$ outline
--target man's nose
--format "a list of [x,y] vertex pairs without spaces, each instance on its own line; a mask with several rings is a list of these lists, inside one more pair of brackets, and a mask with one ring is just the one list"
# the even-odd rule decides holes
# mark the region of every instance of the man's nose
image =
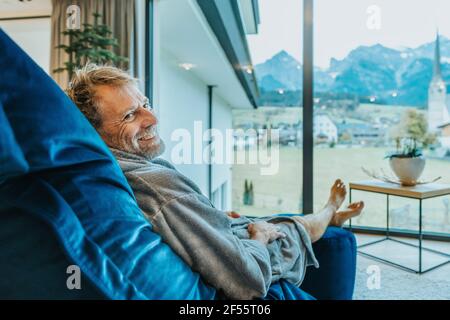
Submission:
[[156,125],[158,123],[158,119],[157,118],[153,112],[149,110],[144,108],[142,111],[143,113],[143,120],[141,124],[142,127],[147,128],[147,127]]

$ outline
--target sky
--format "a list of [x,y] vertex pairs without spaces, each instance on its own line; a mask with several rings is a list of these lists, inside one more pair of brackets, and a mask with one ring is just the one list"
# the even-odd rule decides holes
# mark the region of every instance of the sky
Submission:
[[[440,33],[450,38],[450,0],[314,0],[314,64],[325,69],[328,65],[331,57],[342,59],[353,49],[361,45],[372,45],[378,43],[393,48],[415,47],[434,40],[438,27]],[[259,31],[257,35],[251,35],[247,36],[252,59],[254,64],[262,63],[281,50],[285,50],[301,62],[302,58],[302,26],[303,0],[259,0],[260,20]]]

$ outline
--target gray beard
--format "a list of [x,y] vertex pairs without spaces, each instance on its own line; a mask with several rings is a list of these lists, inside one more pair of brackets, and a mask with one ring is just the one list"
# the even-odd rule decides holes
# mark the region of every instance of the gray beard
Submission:
[[165,149],[165,145],[164,141],[160,138],[159,148],[156,149],[158,150],[152,150],[145,153],[139,154],[142,156],[146,159],[148,160],[152,160],[164,153]]

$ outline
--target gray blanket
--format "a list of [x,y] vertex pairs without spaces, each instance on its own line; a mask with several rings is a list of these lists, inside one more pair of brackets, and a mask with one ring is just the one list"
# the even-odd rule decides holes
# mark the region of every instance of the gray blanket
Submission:
[[[225,212],[216,209],[193,182],[179,172],[168,162],[159,158],[149,161],[142,157],[112,149],[117,160],[135,194],[138,203],[143,213],[152,224],[154,229],[162,238],[192,269],[200,274],[205,281],[223,293],[229,299],[250,299],[264,297],[271,283],[283,278],[298,286],[302,282],[307,266],[312,265],[318,267],[318,263],[314,255],[309,236],[301,224],[289,217],[241,218],[229,218]],[[258,241],[249,239],[247,224],[259,220],[263,220],[278,224],[287,237],[272,242],[266,246]]]

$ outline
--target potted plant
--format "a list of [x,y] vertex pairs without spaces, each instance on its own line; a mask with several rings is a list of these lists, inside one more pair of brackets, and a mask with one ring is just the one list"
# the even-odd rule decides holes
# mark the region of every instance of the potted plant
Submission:
[[101,14],[97,13],[93,13],[94,20],[94,24],[84,23],[83,25],[83,29],[71,29],[63,31],[62,34],[69,37],[69,45],[62,44],[57,46],[58,49],[63,50],[68,54],[69,60],[65,62],[63,67],[52,70],[56,73],[67,71],[68,73],[69,79],[72,77],[74,70],[81,67],[89,62],[99,64],[111,64],[115,65],[124,62],[128,62],[127,58],[117,55],[113,52],[113,48],[118,47],[118,40],[112,36],[112,33],[108,26],[100,23]]
[[422,150],[419,146],[417,139],[413,138],[402,138],[404,139],[396,138],[396,151],[390,153],[385,157],[389,159],[390,166],[402,185],[407,186],[415,186],[425,167],[425,158],[423,155]]

